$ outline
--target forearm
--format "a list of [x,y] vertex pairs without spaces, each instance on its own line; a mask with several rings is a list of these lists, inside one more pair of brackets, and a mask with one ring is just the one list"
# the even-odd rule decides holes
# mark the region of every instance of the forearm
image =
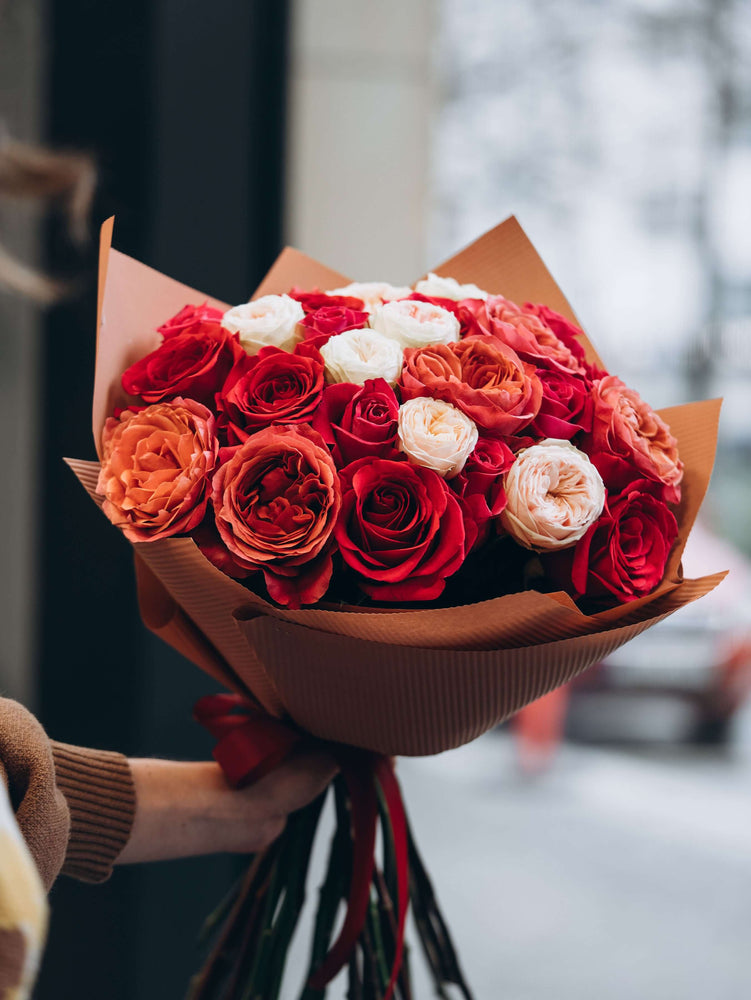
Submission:
[[316,753],[295,758],[250,788],[238,791],[227,784],[219,767],[214,762],[184,763],[160,760],[138,759],[130,761],[136,793],[136,811],[130,838],[117,860],[118,864],[160,860],[220,852],[252,853],[266,846],[281,833],[287,815],[311,801],[325,788],[336,769],[326,754]]

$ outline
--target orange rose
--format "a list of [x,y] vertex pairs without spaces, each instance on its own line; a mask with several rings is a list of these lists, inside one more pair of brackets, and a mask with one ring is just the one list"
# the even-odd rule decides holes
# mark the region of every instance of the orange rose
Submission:
[[542,398],[542,386],[533,366],[522,361],[514,351],[504,343],[486,336],[470,336],[457,343],[405,351],[405,362],[400,384],[404,401],[422,395],[450,402],[465,413],[481,428],[495,436],[513,435],[528,425],[538,413]]
[[251,435],[219,469],[214,477],[212,501],[219,535],[237,564],[248,570],[262,570],[270,595],[279,603],[295,607],[316,602],[327,589],[332,570],[330,537],[341,505],[341,490],[335,464],[322,437],[305,424],[291,425],[274,424]]
[[202,521],[210,494],[210,482],[218,459],[218,444],[214,434],[214,417],[206,407],[194,400],[177,398],[168,403],[156,403],[137,412],[126,410],[117,418],[107,418],[102,439],[103,460],[96,491],[104,496],[103,511],[131,542],[145,542],[189,532]]
[[[635,391],[627,386],[618,377],[608,375],[594,383],[592,395],[594,404],[593,430],[591,436],[592,446],[586,450],[593,455],[613,456],[633,467],[644,476],[663,485],[662,498],[669,503],[679,503],[681,494],[680,485],[683,475],[683,465],[678,456],[678,443],[667,425]],[[592,458],[599,465],[598,459]]]

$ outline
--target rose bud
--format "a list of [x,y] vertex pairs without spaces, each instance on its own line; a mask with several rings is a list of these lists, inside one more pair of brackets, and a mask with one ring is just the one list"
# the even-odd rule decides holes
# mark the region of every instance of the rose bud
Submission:
[[276,424],[252,434],[214,475],[212,500],[217,531],[236,563],[243,568],[263,571],[269,593],[278,603],[292,607],[313,603],[325,594],[331,575],[330,539],[341,504],[340,484],[332,457],[321,436],[304,424],[288,426]]
[[103,512],[133,542],[146,542],[190,532],[204,517],[211,489],[211,480],[218,458],[218,443],[214,435],[214,416],[206,407],[194,400],[178,398],[169,403],[159,403],[134,411],[125,408],[118,418],[107,418],[102,435],[102,463],[96,491],[104,496]]
[[329,291],[326,295],[335,296],[357,297],[364,304],[364,308],[370,313],[385,302],[403,298],[410,294],[411,288],[402,286],[396,286],[383,282],[353,282],[346,286]]
[[241,444],[252,433],[274,422],[287,423],[310,422],[320,402],[324,384],[324,368],[322,359],[314,348],[298,345],[293,354],[270,346],[263,348],[253,357],[245,355],[237,362],[215,400],[218,412],[217,427],[223,439],[230,445]]
[[478,439],[477,427],[472,420],[450,403],[427,397],[420,397],[404,402],[399,410],[398,425],[399,447],[413,463],[433,470],[446,479],[452,478],[461,472]]
[[226,312],[223,317],[223,324],[228,330],[238,333],[240,342],[247,354],[254,355],[264,346],[271,346],[290,351],[301,337],[296,325],[304,318],[305,313],[300,303],[286,294],[281,295],[268,295],[234,307]]
[[632,601],[653,591],[663,577],[668,556],[678,534],[678,527],[674,515],[663,501],[653,495],[654,483],[644,479],[634,483],[616,498],[610,499],[601,517],[574,549],[571,580],[577,594],[592,597],[615,595],[623,602]]
[[566,441],[548,439],[520,451],[505,478],[507,504],[501,516],[501,521],[508,534],[524,547],[539,551],[548,551],[566,548],[575,544],[599,517],[605,503],[605,489],[599,473],[586,455]]
[[457,301],[468,299],[486,300],[490,295],[472,283],[461,284],[451,277],[446,277],[430,272],[425,279],[418,281],[415,286],[415,291],[428,297],[450,299]]
[[393,390],[384,379],[367,380],[362,387],[349,383],[338,383],[327,386],[324,390],[321,404],[313,417],[313,427],[333,449],[333,455],[338,468],[363,457],[396,458],[399,403]]
[[453,312],[428,302],[410,299],[389,302],[377,308],[371,316],[371,326],[380,333],[389,338],[396,341],[404,348],[419,348],[434,344],[443,344],[458,341],[460,333],[460,324]]
[[403,352],[398,343],[369,328],[345,331],[332,337],[319,349],[325,363],[327,380],[332,383],[345,382],[362,385],[369,379],[382,378],[388,383],[392,385],[399,379],[403,361]]
[[661,496],[667,503],[679,503],[681,495],[680,485],[683,475],[683,466],[678,453],[678,443],[665,422],[636,392],[614,376],[607,376],[594,383],[593,394],[594,410],[590,452],[612,456],[637,470],[632,478],[645,477],[661,484]]
[[324,306],[308,313],[300,324],[300,329],[306,342],[310,343],[319,348],[332,336],[351,329],[360,329],[368,326],[369,315],[366,311],[337,306]]
[[340,473],[342,485],[342,511],[335,527],[335,535],[343,561],[358,574],[358,584],[364,592],[375,599],[389,601],[423,601],[436,599],[445,588],[445,579],[460,568],[465,556],[466,535],[462,511],[458,501],[442,478],[432,470],[406,462],[364,458],[345,467]]

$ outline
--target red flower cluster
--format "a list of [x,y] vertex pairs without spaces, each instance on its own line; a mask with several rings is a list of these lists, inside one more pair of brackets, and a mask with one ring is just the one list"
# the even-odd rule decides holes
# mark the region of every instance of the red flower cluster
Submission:
[[294,607],[319,601],[335,579],[339,596],[353,586],[378,602],[434,601],[472,555],[505,538],[539,553],[545,567],[575,595],[629,601],[650,592],[659,583],[678,529],[669,505],[679,503],[682,467],[670,428],[630,388],[589,362],[579,328],[543,304],[520,306],[500,296],[454,299],[411,293],[416,309],[397,311],[351,295],[292,289],[288,296],[266,296],[257,315],[243,315],[238,332],[229,332],[218,309],[188,305],[158,329],[163,342],[124,373],[121,381],[133,404],[106,421],[100,486],[108,516],[134,540],[145,541],[188,533],[219,570],[241,579],[261,573],[272,600]]

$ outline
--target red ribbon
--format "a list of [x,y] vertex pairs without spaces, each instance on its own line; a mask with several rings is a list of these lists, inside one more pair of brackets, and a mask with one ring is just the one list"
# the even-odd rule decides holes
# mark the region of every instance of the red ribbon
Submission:
[[[389,984],[382,1000],[391,1000],[402,962],[406,916],[408,905],[408,864],[407,821],[400,790],[390,758],[340,745],[327,745],[338,762],[350,796],[353,846],[353,868],[346,914],[339,936],[311,978],[309,985],[313,990],[323,990],[348,961],[366,922],[374,864],[378,808],[376,781],[380,787],[386,803],[395,851],[398,917],[394,959]],[[287,760],[304,735],[288,724],[272,719],[246,698],[236,694],[218,694],[200,699],[194,709],[194,716],[218,741],[212,753],[231,785],[241,787],[252,784]]]

